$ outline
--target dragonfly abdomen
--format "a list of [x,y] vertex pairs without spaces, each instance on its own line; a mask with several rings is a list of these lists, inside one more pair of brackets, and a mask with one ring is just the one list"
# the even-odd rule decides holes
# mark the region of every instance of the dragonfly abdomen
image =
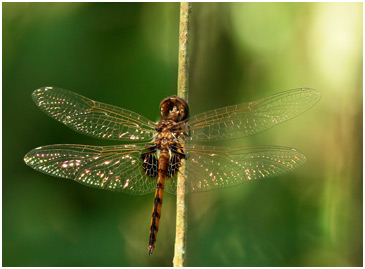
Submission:
[[155,247],[156,239],[159,227],[159,221],[161,216],[161,212],[163,197],[163,192],[165,179],[167,171],[169,164],[169,150],[162,149],[159,156],[158,165],[158,178],[157,182],[155,195],[153,208],[151,222],[149,242],[149,255],[152,255],[153,251]]

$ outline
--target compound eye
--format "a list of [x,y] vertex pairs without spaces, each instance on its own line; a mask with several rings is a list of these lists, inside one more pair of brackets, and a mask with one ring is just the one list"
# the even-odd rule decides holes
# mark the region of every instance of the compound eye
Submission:
[[160,105],[160,114],[162,119],[165,119],[169,117],[172,118],[176,118],[176,120],[184,120],[188,118],[189,116],[189,107],[185,100],[181,98],[175,97],[169,97],[162,100],[162,101]]

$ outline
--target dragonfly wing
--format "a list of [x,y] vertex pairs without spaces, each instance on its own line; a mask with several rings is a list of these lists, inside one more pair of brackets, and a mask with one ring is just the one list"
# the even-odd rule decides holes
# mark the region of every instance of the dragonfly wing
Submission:
[[24,159],[27,165],[39,171],[50,175],[74,180],[82,184],[98,188],[135,194],[144,194],[154,192],[156,187],[156,179],[146,176],[142,168],[142,162],[141,155],[145,145],[124,145],[100,147],[101,146],[71,145],[64,144],[62,145],[53,145],[45,146],[34,149],[27,154]]
[[35,90],[32,95],[35,102],[44,112],[53,118],[61,122],[70,128],[78,132],[95,137],[113,140],[136,140],[149,141],[153,139],[154,129],[155,123],[140,115],[131,111],[114,106],[95,101],[69,91],[58,88],[50,87],[46,87]]
[[275,146],[261,146],[234,148],[203,146],[194,145],[187,149],[186,174],[189,180],[189,191],[192,192],[206,191],[234,186],[247,181],[274,176],[285,173],[292,170],[301,165],[305,162],[305,156],[300,152],[291,148]]
[[177,188],[177,176],[175,175],[174,177],[170,178],[166,178],[165,181],[164,190],[169,193],[171,194],[175,194],[176,196]]
[[320,100],[320,93],[314,89],[300,88],[279,93],[259,100],[241,104],[222,108],[202,113],[190,118],[189,122],[190,140],[212,140],[240,138],[259,133],[272,127],[278,124],[286,121],[302,113],[307,110]]

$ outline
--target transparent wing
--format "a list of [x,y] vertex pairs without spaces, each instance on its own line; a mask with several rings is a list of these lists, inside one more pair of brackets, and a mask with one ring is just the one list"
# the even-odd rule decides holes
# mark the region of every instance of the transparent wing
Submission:
[[320,100],[320,93],[313,89],[301,88],[283,92],[255,101],[232,106],[225,107],[199,114],[190,118],[189,123],[190,129],[190,140],[212,140],[240,138],[259,133],[272,127],[278,124],[286,121],[302,113],[310,108]]
[[189,191],[192,192],[206,191],[234,186],[247,181],[274,176],[288,172],[305,163],[305,156],[300,152],[291,148],[275,146],[261,146],[234,148],[203,146],[196,145],[187,148],[186,175],[189,180]]
[[164,190],[169,193],[172,194],[176,195],[177,189],[177,175],[179,172],[176,175],[171,178],[166,177],[165,180]]
[[135,140],[150,141],[153,137],[155,123],[140,115],[131,111],[114,106],[97,102],[69,91],[52,87],[46,87],[35,90],[32,95],[35,102],[44,112],[53,118],[61,122],[70,128],[78,132],[95,137],[113,140]]
[[125,192],[131,194],[144,194],[154,192],[156,187],[156,179],[146,176],[142,166],[141,154],[146,146],[145,145],[123,145],[102,147],[98,146],[74,145],[55,145],[45,146],[34,149],[27,154],[24,159],[25,163],[36,170],[50,175],[74,180],[80,183],[93,187],[109,190]]

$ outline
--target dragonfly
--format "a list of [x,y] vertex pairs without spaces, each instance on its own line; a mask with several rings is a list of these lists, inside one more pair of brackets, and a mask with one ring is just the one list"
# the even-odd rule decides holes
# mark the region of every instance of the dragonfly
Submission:
[[[28,152],[24,158],[25,163],[34,169],[52,176],[69,179],[91,187],[137,195],[142,195],[155,192],[151,221],[148,248],[149,256],[154,252],[161,215],[161,209],[164,191],[175,195],[177,191],[177,177],[179,173],[187,179],[187,192],[196,192],[207,191],[234,186],[248,181],[275,176],[291,171],[305,162],[305,156],[299,151],[290,147],[270,146],[227,147],[204,145],[207,141],[242,138],[262,132],[299,115],[313,106],[320,98],[320,93],[316,90],[308,88],[300,88],[282,92],[254,101],[216,109],[190,117],[190,107],[184,99],[174,96],[163,99],[160,105],[160,122],[154,122],[135,112],[115,106],[95,101],[70,91],[54,87],[43,87],[34,91],[32,97],[37,106],[47,114],[77,132],[97,138],[112,140],[125,143],[111,146],[96,146],[72,144],[58,144],[39,147]],[[185,170],[180,168],[185,162]]]

